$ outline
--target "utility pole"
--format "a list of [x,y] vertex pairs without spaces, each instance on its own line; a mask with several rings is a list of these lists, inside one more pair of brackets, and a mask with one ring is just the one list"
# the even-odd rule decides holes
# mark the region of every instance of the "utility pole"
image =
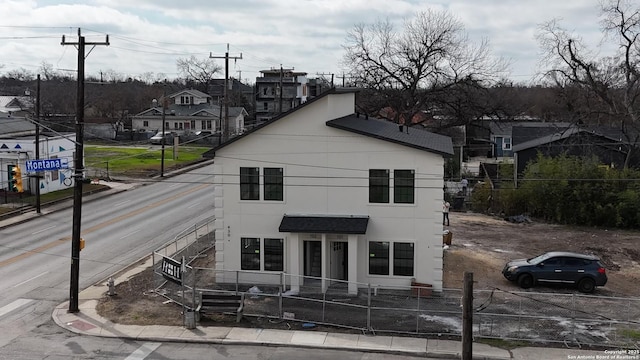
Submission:
[[334,74],[332,73],[316,73],[316,75],[321,76],[324,78],[325,75],[331,75],[331,80],[330,85],[332,89],[334,86]]
[[[40,153],[39,149],[40,145],[39,143],[40,131],[40,86],[41,85],[40,78],[40,73],[37,76],[36,101],[36,105],[35,114],[36,118],[35,141],[35,159],[38,160],[40,159]],[[40,182],[40,176],[37,172],[35,177],[36,183],[36,187],[35,191],[36,195],[36,211],[39,215],[41,212],[41,205]]]
[[282,63],[280,66],[280,70],[279,89],[279,99],[278,114],[282,114],[283,100],[283,76],[284,78]]
[[84,122],[84,85],[85,45],[109,45],[109,39],[107,34],[105,42],[86,42],[84,36],[81,35],[81,30],[79,27],[78,32],[78,42],[66,42],[64,34],[62,37],[61,45],[77,45],[78,53],[77,99],[76,106],[76,132],[74,168],[74,185],[73,208],[72,240],[71,259],[70,294],[69,308],[68,312],[73,313],[79,312],[78,302],[79,286],[79,273],[81,222],[82,192],[83,168],[83,144]]
[[337,76],[337,78],[341,78],[342,80],[342,87],[345,87],[345,79],[350,76],[347,76],[345,75],[343,71],[342,76]]
[[162,146],[161,151],[161,172],[160,177],[164,177],[164,169],[165,147],[165,137],[166,139],[165,130],[165,124],[166,102],[166,82],[163,86],[162,110],[162,137],[161,142]]
[[224,142],[228,139],[229,135],[228,122],[228,113],[229,99],[228,95],[229,81],[229,59],[233,59],[235,60],[242,59],[242,53],[240,53],[240,56],[229,56],[229,44],[227,44],[227,51],[223,57],[219,56],[214,56],[210,52],[210,58],[216,59],[225,58],[225,71],[224,94],[224,109],[225,107],[224,116],[224,121],[221,117],[221,135],[223,138],[222,142]]
[[462,334],[462,360],[472,360],[472,344],[473,338],[472,334],[473,320],[473,272],[465,272],[463,281],[462,313],[463,311]]

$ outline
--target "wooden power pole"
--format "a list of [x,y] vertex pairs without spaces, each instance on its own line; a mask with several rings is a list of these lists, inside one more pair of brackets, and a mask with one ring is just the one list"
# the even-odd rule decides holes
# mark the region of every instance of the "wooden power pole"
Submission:
[[83,163],[83,144],[84,122],[84,85],[85,45],[109,45],[109,39],[107,34],[105,42],[86,42],[84,36],[80,35],[82,30],[78,29],[78,42],[69,42],[65,41],[65,36],[62,37],[61,45],[72,45],[77,46],[78,52],[77,100],[76,105],[76,133],[74,167],[74,185],[73,208],[72,239],[71,264],[70,289],[69,313],[74,313],[79,312],[78,302],[79,286],[79,270],[80,250],[82,190],[83,174],[84,170]]
[[473,339],[472,335],[473,319],[473,272],[465,272],[464,276],[462,304],[463,319],[462,326],[462,360],[472,360],[472,343]]
[[229,88],[229,59],[233,59],[235,60],[242,59],[242,53],[238,56],[229,56],[229,44],[227,44],[227,51],[224,56],[213,56],[210,52],[210,58],[217,59],[225,59],[225,70],[224,93],[224,121],[221,117],[221,135],[224,143],[228,139],[229,135],[228,116],[229,98],[228,94]]

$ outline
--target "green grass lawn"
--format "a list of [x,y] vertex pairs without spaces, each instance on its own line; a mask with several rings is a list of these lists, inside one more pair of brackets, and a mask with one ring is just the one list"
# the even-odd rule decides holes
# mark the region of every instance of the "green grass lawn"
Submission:
[[[126,174],[130,176],[143,176],[160,171],[162,158],[161,149],[148,147],[122,147],[91,145],[86,145],[84,154],[85,158],[85,167],[90,170],[88,176],[93,177],[100,177],[101,174]],[[164,161],[165,170],[181,167],[198,161],[202,159],[202,154],[211,148],[208,147],[192,146],[179,146],[177,156],[174,160],[173,147],[165,146]]]
[[[92,145],[85,144],[84,150],[84,156],[87,180],[96,177],[105,178],[120,175],[135,177],[146,177],[159,174],[161,167],[161,149],[149,147],[127,147]],[[185,166],[198,161],[202,159],[202,154],[210,149],[209,147],[191,146],[179,146],[178,155],[174,160],[172,147],[168,145],[165,149],[165,171]],[[42,204],[49,202],[73,197],[73,187],[67,189],[40,195]],[[35,195],[27,194],[17,197],[13,194],[7,202],[25,205],[35,205]],[[85,183],[82,188],[84,193],[97,191],[104,186]],[[0,215],[6,212],[15,211],[13,207],[4,206],[0,205]],[[4,199],[0,199],[1,204]]]

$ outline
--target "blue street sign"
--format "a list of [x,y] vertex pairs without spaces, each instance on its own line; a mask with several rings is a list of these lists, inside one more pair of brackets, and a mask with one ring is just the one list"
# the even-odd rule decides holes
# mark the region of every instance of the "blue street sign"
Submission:
[[60,158],[56,159],[36,160],[26,160],[26,168],[27,172],[51,171],[55,170],[66,169],[68,168],[68,159],[64,158]]

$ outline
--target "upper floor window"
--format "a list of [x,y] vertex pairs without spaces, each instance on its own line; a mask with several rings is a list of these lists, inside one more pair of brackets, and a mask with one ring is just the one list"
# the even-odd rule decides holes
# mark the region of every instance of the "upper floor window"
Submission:
[[389,170],[371,169],[369,171],[369,203],[389,203]]
[[283,201],[283,168],[264,168],[264,200]]
[[259,168],[241,167],[240,170],[240,196],[241,200],[260,200],[259,193]]
[[394,203],[407,203],[411,204],[414,203],[414,193],[415,175],[413,170],[394,170]]

